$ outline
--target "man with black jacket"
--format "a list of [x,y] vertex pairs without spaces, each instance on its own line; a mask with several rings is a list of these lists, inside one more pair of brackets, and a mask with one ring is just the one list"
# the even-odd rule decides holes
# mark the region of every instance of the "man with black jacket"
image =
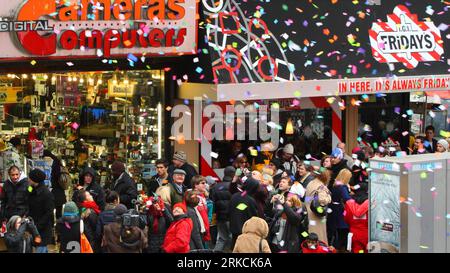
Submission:
[[3,194],[2,198],[4,205],[3,217],[8,219],[13,216],[17,215],[22,217],[27,214],[29,209],[28,204],[29,193],[27,189],[28,189],[28,181],[26,177],[20,170],[17,166],[13,166],[9,168],[8,173],[10,178],[5,182],[3,190]]
[[171,182],[173,178],[169,175],[168,170],[168,163],[164,160],[160,159],[155,162],[155,163],[157,174],[152,177],[149,182],[146,191],[148,196],[150,196],[154,194],[152,193],[156,193],[157,188],[163,185],[165,185]]
[[32,217],[38,230],[42,240],[40,244],[37,248],[38,253],[48,253],[47,245],[51,243],[52,235],[53,221],[54,201],[54,197],[45,184],[44,181],[46,177],[45,173],[38,169],[34,169],[30,171],[28,181],[29,185],[32,187],[30,196],[29,197],[29,216]]
[[63,205],[67,202],[66,198],[65,191],[61,186],[59,183],[59,179],[61,174],[61,161],[52,153],[48,150],[44,150],[44,156],[49,157],[53,160],[51,170],[51,183],[52,187],[51,193],[53,194],[54,198],[56,213],[56,218],[59,219],[62,215],[62,211]]
[[114,161],[111,167],[112,173],[114,180],[112,187],[112,189],[119,194],[120,198],[120,203],[125,205],[129,209],[133,208],[132,200],[137,199],[138,192],[135,183],[129,175],[129,174],[125,172],[125,164],[119,161]]
[[214,250],[221,252],[224,250],[227,245],[231,243],[231,238],[229,214],[229,209],[231,198],[231,194],[229,190],[231,182],[232,181],[236,171],[233,166],[227,166],[224,171],[224,176],[221,182],[215,185],[212,189],[210,195],[211,200],[214,202],[214,206],[216,213],[217,227],[217,231],[218,231],[216,244]]
[[237,192],[232,195],[229,208],[230,226],[230,230],[232,234],[232,250],[233,248],[238,236],[242,233],[242,228],[245,222],[249,219],[254,216],[261,217],[262,219],[263,216],[258,215],[258,207],[256,202],[253,196],[258,189],[259,185],[259,181],[250,177],[251,178],[247,178],[243,184],[242,190],[245,191],[245,195],[241,192]]

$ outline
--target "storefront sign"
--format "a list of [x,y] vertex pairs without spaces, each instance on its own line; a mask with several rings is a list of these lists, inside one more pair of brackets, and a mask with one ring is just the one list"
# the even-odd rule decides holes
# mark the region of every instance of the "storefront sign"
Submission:
[[196,0],[98,0],[12,0],[3,2],[0,8],[0,18],[4,18],[0,23],[0,37],[2,41],[2,50],[0,54],[0,58],[14,58],[56,57],[63,59],[70,57],[109,57],[115,55],[140,54],[144,53],[164,55],[185,54],[191,54],[196,52],[197,38],[197,5]]
[[373,56],[379,63],[393,63],[400,62],[404,64],[407,68],[411,69],[416,68],[419,62],[434,61],[439,61],[444,51],[440,30],[435,25],[432,21],[419,21],[416,15],[411,13],[405,5],[397,5],[392,14],[387,14],[387,22],[381,22],[373,23],[372,27],[369,31],[370,38]]
[[400,170],[400,166],[399,164],[391,163],[376,161],[370,161],[369,164],[370,168],[375,170],[375,169],[379,170],[388,171],[399,172]]
[[0,104],[7,103],[16,103],[18,102],[17,93],[23,91],[23,88],[21,87],[16,87],[0,86]]
[[304,98],[309,97],[321,97],[368,94],[385,93],[413,92],[422,91],[446,91],[450,90],[450,75],[432,75],[386,78],[387,77],[367,78],[341,79],[319,80],[310,80],[294,82],[275,82],[239,84],[219,84],[217,87],[218,97],[218,101],[228,101],[232,99],[236,101],[241,100],[246,101],[250,100],[273,99],[293,98],[298,97]]

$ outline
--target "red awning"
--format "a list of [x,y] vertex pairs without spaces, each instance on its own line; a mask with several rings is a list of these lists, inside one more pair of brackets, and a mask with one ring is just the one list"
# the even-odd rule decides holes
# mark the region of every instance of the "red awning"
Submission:
[[448,91],[427,91],[425,92],[427,96],[432,97],[437,95],[438,96],[442,99],[450,99],[450,90]]

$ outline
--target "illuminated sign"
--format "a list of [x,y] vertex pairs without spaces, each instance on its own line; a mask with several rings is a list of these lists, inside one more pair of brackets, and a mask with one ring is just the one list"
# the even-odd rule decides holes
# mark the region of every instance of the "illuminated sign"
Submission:
[[[69,57],[106,57],[131,54],[176,55],[196,53],[197,43],[197,5],[196,0],[67,0],[63,1],[55,0],[12,0],[4,2],[0,8],[0,17],[4,19],[0,23],[0,37],[3,42],[0,58],[14,58],[56,57],[62,59]],[[10,14],[12,9],[15,14]]]

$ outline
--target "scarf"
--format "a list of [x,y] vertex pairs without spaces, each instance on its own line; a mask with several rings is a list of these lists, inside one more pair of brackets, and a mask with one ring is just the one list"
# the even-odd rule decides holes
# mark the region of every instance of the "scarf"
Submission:
[[85,202],[81,203],[81,206],[87,209],[91,209],[98,215],[100,212],[100,210],[97,204],[93,201],[83,201]]
[[177,183],[173,183],[173,184],[175,188],[178,193],[183,193],[183,184],[179,185]]
[[196,206],[195,211],[197,216],[199,220],[201,228],[201,232],[202,234],[206,232],[206,230],[204,222],[202,217],[200,213],[197,208]]
[[[159,218],[163,216],[163,214],[162,210],[164,207],[164,203],[162,199],[159,199],[158,201],[159,207],[160,205],[161,210],[157,210],[154,205],[150,206],[149,212],[153,217],[153,222],[152,226],[153,230],[153,233],[156,234],[158,233],[159,222]],[[153,199],[151,198],[154,203],[154,197]]]

